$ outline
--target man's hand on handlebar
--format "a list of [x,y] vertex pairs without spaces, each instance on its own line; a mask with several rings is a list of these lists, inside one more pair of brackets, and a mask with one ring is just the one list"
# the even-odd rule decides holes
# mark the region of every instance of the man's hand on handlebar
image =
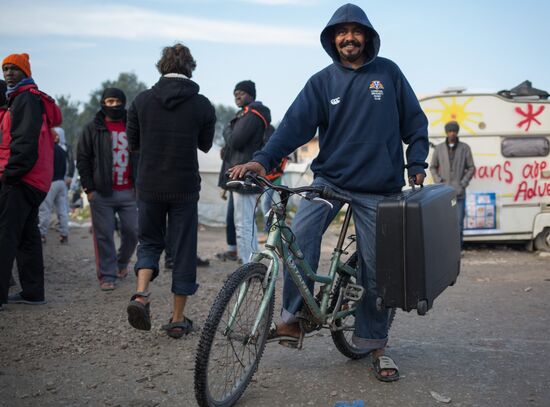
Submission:
[[249,171],[251,171],[263,177],[266,173],[265,168],[259,163],[254,161],[250,161],[250,162],[232,167],[228,171],[232,180],[236,180],[244,178],[245,174]]

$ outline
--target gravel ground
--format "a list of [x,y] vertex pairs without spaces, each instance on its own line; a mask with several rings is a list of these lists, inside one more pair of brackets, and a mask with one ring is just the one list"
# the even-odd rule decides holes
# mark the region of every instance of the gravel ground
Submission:
[[[337,401],[363,400],[365,406],[436,406],[438,395],[450,398],[453,406],[550,406],[550,400],[550,312],[550,256],[496,246],[474,248],[466,252],[459,281],[436,301],[434,308],[425,317],[399,312],[392,330],[389,350],[401,368],[402,380],[390,385],[374,380],[368,360],[350,362],[335,349],[328,332],[322,331],[306,341],[304,351],[295,351],[269,343],[254,380],[238,404],[242,406],[334,406]],[[72,228],[69,245],[59,245],[52,230],[45,248],[47,306],[9,305],[0,314],[0,406],[195,406],[193,375],[195,353],[201,326],[220,287],[235,267],[235,263],[215,260],[214,253],[224,250],[224,229],[202,227],[199,233],[199,253],[211,260],[211,266],[198,270],[199,292],[188,303],[187,312],[199,330],[181,340],[170,339],[159,328],[169,317],[171,308],[170,273],[164,271],[151,286],[153,329],[149,332],[135,331],[128,325],[125,307],[135,288],[135,277],[131,275],[112,292],[100,292],[96,278],[92,240],[87,228]],[[322,265],[327,263],[339,231],[330,229],[324,242]]]

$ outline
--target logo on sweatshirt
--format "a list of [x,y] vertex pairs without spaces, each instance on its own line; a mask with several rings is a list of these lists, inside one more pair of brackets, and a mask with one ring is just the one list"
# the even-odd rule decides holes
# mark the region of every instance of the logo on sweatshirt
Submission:
[[340,101],[340,97],[335,97],[337,98],[331,99],[330,103],[333,105],[335,105],[339,104],[341,100]]
[[384,87],[381,81],[377,80],[372,80],[369,86],[369,90],[371,91],[371,95],[373,96],[374,100],[381,100],[381,99],[384,94]]

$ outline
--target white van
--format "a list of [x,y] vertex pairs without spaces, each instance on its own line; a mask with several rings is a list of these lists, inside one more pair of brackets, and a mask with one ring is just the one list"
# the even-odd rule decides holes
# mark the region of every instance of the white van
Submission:
[[[464,93],[463,89],[450,90],[438,95],[421,98],[420,103],[429,120],[429,136],[432,147],[445,141],[444,124],[453,120],[460,124],[459,138],[471,147],[476,168],[475,175],[467,189],[464,241],[524,241],[539,250],[550,251],[550,103],[547,92],[531,88],[531,83],[527,81],[512,90],[495,93]],[[428,173],[427,183],[434,182]],[[429,161],[433,151],[431,147]]]

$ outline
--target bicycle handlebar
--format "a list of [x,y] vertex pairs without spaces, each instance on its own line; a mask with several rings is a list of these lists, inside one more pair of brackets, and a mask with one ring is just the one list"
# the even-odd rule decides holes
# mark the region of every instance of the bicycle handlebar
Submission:
[[[250,171],[245,174],[245,184],[252,185],[249,181],[253,181],[258,185],[265,188],[265,187],[273,189],[280,192],[286,192],[290,194],[316,194],[318,198],[326,200],[334,200],[349,204],[351,204],[351,199],[327,186],[320,187],[304,186],[295,188],[291,188],[283,185],[275,185],[273,184],[265,178],[253,172]],[[302,195],[302,197],[312,200],[316,198],[316,196],[309,197]]]

